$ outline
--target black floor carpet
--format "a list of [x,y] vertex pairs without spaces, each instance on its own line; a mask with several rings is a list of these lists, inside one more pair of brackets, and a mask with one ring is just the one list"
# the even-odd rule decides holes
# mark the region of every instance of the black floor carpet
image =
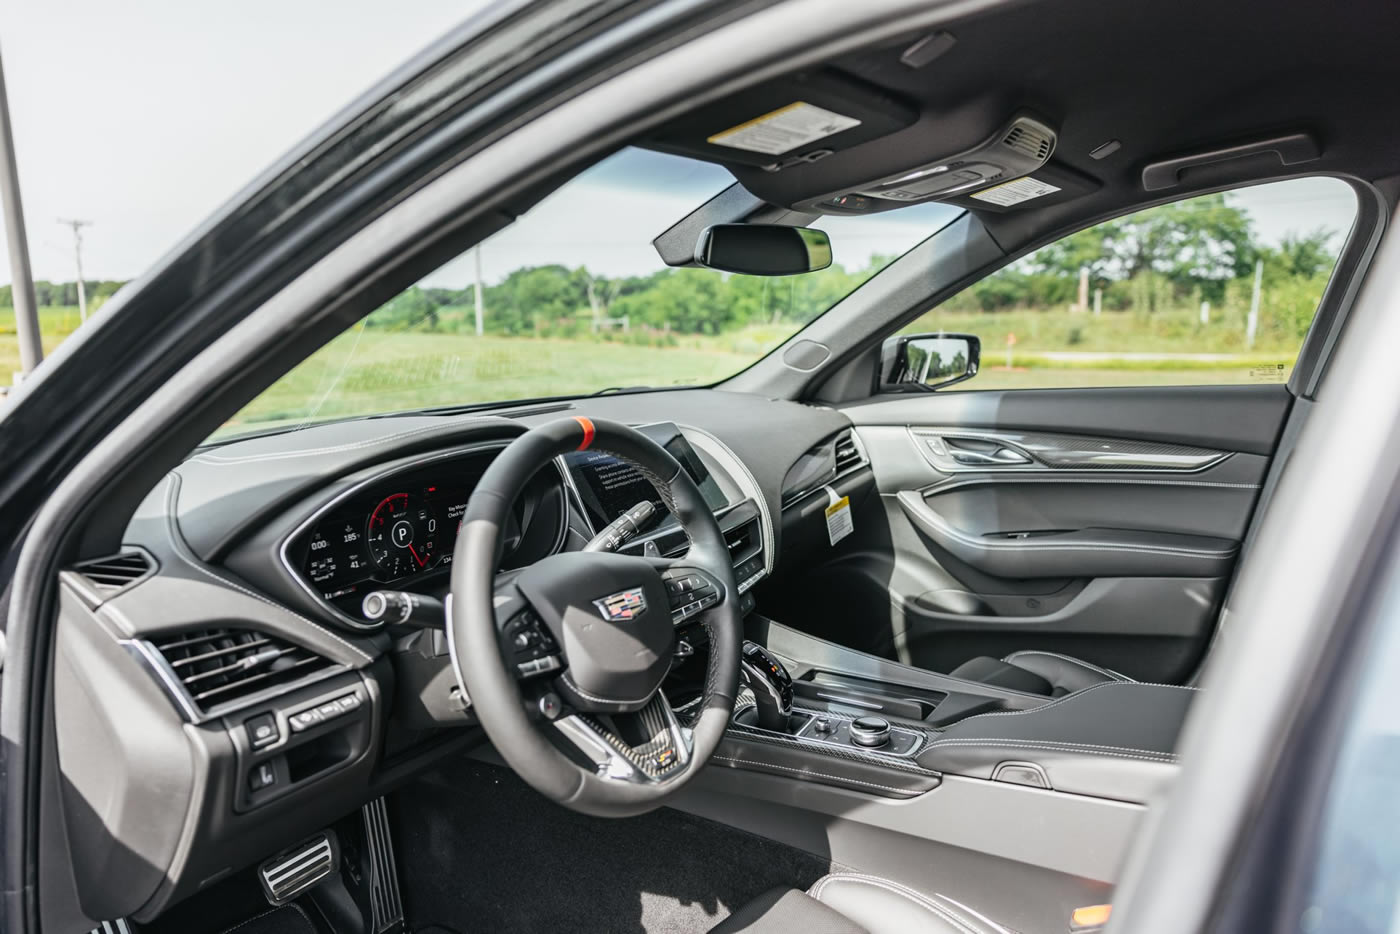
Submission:
[[534,931],[622,934],[699,934],[708,930],[744,902],[777,885],[805,888],[832,868],[825,859],[726,826],[667,809],[632,818],[608,820],[577,814],[546,800],[507,770],[466,759],[430,773],[399,791],[388,801],[407,916],[413,930],[443,928],[445,934]]
[[224,934],[317,934],[316,929],[301,908],[293,903],[257,915],[228,929]]

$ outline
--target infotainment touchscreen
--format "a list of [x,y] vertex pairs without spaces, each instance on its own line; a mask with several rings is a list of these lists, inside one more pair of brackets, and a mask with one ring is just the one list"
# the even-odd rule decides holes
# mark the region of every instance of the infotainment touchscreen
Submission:
[[[634,466],[609,454],[593,451],[582,451],[566,455],[565,460],[572,476],[583,506],[594,529],[601,529],[622,513],[643,500],[650,501],[664,514],[665,508],[654,488]],[[692,478],[712,510],[717,510],[729,504],[713,477],[687,440],[673,422],[642,427],[638,429],[667,450],[682,466]]]

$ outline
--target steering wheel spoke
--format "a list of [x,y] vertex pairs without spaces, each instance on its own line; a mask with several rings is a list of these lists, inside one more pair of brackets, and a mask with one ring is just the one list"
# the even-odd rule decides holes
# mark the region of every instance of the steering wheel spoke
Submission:
[[658,691],[649,703],[637,713],[601,716],[573,714],[552,721],[558,732],[583,754],[601,777],[641,783],[661,783],[670,781],[686,773],[694,760],[694,739],[692,731],[680,723],[663,693]]
[[[662,446],[628,426],[578,416],[537,426],[514,440],[480,476],[464,513],[453,556],[449,651],[461,689],[470,696],[483,729],[507,763],[544,795],[578,811],[609,816],[636,815],[660,804],[714,754],[730,721],[737,687],[742,626],[728,549],[711,508],[686,472]],[[503,530],[524,484],[552,458],[589,447],[632,464],[651,483],[690,541],[688,553],[670,561],[604,551],[562,551],[508,574],[497,574]],[[679,625],[704,619],[708,638],[707,666],[698,714],[682,725],[661,690],[676,657]]]
[[723,603],[727,596],[724,585],[713,575],[702,568],[684,562],[684,558],[668,563],[661,575],[667,591],[673,625],[678,627],[696,618],[703,613]]
[[566,668],[566,660],[562,649],[547,626],[516,585],[517,572],[508,572],[496,578],[494,603],[503,653],[510,662],[518,679],[525,680],[559,672]]

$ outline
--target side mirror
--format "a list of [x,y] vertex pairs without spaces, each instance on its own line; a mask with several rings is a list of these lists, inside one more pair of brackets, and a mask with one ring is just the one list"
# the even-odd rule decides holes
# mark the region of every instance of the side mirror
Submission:
[[980,339],[974,335],[938,333],[900,336],[887,340],[882,351],[880,388],[887,391],[928,391],[969,379],[977,374],[980,358]]
[[711,226],[702,231],[696,245],[694,260],[700,266],[728,272],[759,276],[781,276],[799,274],[827,268],[832,262],[832,251],[828,234],[819,230],[778,225],[723,224]]

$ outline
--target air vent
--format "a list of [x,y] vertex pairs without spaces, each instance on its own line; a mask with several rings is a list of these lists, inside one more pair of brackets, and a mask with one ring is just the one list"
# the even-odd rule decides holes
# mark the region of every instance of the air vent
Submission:
[[865,463],[865,458],[853,436],[853,432],[847,430],[836,440],[835,453],[836,471],[838,475],[846,472]]
[[1039,162],[1043,162],[1049,158],[1051,152],[1052,142],[1050,137],[1023,123],[1017,122],[1003,140],[1004,145],[1026,155]]
[[74,565],[73,569],[84,577],[99,591],[106,593],[115,592],[148,575],[154,570],[153,562],[145,553],[138,551],[130,551]]
[[339,666],[315,653],[273,636],[248,630],[218,629],[184,633],[153,640],[154,647],[168,664],[195,705],[205,714],[270,690],[290,687],[318,677]]

